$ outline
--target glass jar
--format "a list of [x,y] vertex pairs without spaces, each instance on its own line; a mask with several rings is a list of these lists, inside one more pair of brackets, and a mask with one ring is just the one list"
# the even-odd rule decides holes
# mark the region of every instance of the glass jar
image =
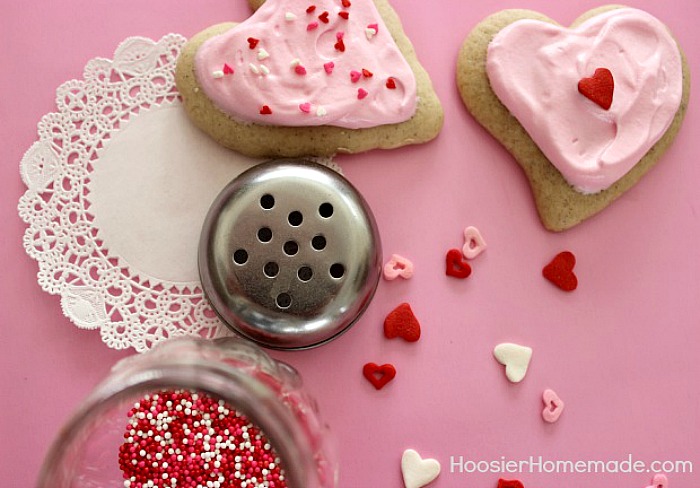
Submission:
[[275,450],[283,466],[286,486],[294,488],[324,488],[337,486],[337,464],[327,426],[320,422],[316,402],[303,391],[301,378],[291,366],[271,358],[257,346],[242,339],[228,337],[211,341],[200,339],[177,339],[161,344],[149,352],[124,359],[117,364],[108,378],[97,387],[63,428],[47,454],[39,478],[38,488],[105,488],[129,486],[120,469],[120,447],[125,441],[125,427],[128,421],[127,414],[140,399],[164,391],[192,391],[225,402],[233,407],[264,433]]

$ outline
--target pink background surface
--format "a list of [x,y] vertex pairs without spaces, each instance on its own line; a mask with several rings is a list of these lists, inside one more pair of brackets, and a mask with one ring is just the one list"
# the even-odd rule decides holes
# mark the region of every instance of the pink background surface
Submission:
[[[377,217],[386,257],[397,252],[415,261],[416,273],[412,281],[382,282],[366,315],[346,336],[318,350],[273,355],[299,368],[338,439],[342,487],[402,486],[399,463],[403,449],[412,448],[441,462],[444,471],[432,487],[495,487],[500,474],[450,472],[450,456],[473,460],[518,460],[540,455],[549,460],[643,460],[692,460],[696,473],[667,475],[673,488],[700,487],[700,401],[698,352],[700,341],[699,164],[699,118],[693,94],[684,125],[673,147],[648,177],[601,215],[562,235],[549,233],[539,224],[525,178],[508,154],[475,123],[460,102],[454,81],[456,55],[463,38],[480,19],[499,9],[518,6],[539,10],[565,24],[597,2],[551,2],[543,0],[485,2],[393,0],[445,107],[445,127],[438,139],[424,146],[337,158],[349,178],[367,198]],[[203,0],[197,2],[73,0],[57,2],[21,2],[2,0],[0,74],[0,219],[4,228],[0,238],[0,358],[3,413],[0,417],[0,485],[16,487],[32,486],[48,444],[76,405],[125,353],[109,350],[94,331],[80,331],[61,315],[58,298],[43,293],[36,282],[37,266],[22,249],[23,226],[15,209],[24,188],[18,173],[19,160],[36,138],[36,124],[42,115],[54,110],[54,91],[63,81],[81,77],[84,64],[95,56],[111,57],[118,43],[128,36],[141,35],[156,39],[171,31],[190,36],[215,22],[244,19],[249,13],[243,1]],[[696,0],[665,2],[635,0],[629,3],[654,13],[672,29],[688,55],[694,80],[699,78],[700,6]],[[650,485],[651,474],[573,474],[515,473],[527,487],[595,486],[599,488],[635,488]],[[473,275],[464,281],[444,277],[444,252],[463,243],[461,233],[466,225],[478,226],[488,243],[488,250],[473,262]],[[520,385],[509,384],[491,354],[495,344],[506,341],[527,344],[535,350],[529,373]],[[410,302],[423,327],[423,338],[415,344],[385,340],[380,329],[385,315],[402,301]],[[542,265],[564,248],[577,255],[578,290],[568,295],[541,278]],[[399,373],[394,381],[377,393],[360,375],[363,363],[394,363]],[[541,394],[546,387],[556,390],[568,406],[559,422],[550,426],[541,420]]]

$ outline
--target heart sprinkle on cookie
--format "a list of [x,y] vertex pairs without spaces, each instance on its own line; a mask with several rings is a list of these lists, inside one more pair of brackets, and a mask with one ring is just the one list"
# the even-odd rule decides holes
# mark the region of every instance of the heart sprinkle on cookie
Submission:
[[578,91],[583,95],[604,109],[609,110],[612,104],[614,88],[614,79],[612,73],[606,68],[597,68],[592,77],[581,79],[578,84]]
[[413,276],[414,268],[413,263],[408,259],[396,254],[393,254],[390,260],[383,266],[383,275],[386,280],[393,280],[399,277],[405,279],[409,279]]
[[558,420],[564,408],[564,403],[554,391],[550,389],[546,389],[543,393],[543,400],[545,407],[542,412],[542,416],[545,421],[552,424]]
[[508,380],[513,383],[517,383],[523,380],[527,372],[533,351],[530,347],[520,345],[512,343],[501,343],[494,348],[493,355],[499,363],[505,366],[505,373]]
[[524,486],[522,482],[518,480],[513,480],[499,479],[498,484],[498,488],[524,488]]
[[434,459],[422,459],[419,453],[412,449],[408,449],[403,452],[401,463],[401,467],[405,488],[421,488],[429,484],[438,477],[441,468],[439,462]]
[[421,333],[421,327],[412,310],[408,303],[402,303],[387,315],[384,322],[384,334],[386,338],[391,339],[399,337],[409,342],[415,342],[419,340]]
[[374,363],[366,363],[363,368],[363,376],[378,390],[382,389],[386,384],[393,380],[396,375],[396,368],[391,364],[378,365]]
[[450,249],[446,256],[446,275],[461,279],[464,279],[470,276],[472,270],[469,264],[464,260],[461,249]]
[[555,256],[543,269],[542,273],[545,278],[562,290],[569,292],[575,290],[578,284],[577,278],[573,271],[576,261],[574,254],[569,251],[563,251]]
[[468,259],[473,259],[486,249],[486,243],[478,229],[472,226],[468,226],[464,231],[465,244],[462,249],[463,255]]

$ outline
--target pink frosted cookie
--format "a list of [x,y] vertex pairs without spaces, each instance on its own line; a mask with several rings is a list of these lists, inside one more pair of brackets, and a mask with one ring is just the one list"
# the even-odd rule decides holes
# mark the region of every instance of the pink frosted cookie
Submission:
[[464,103],[473,115],[514,157],[528,177],[542,223],[550,230],[559,231],[569,228],[600,211],[635,184],[657,162],[676,136],[687,106],[689,94],[689,71],[683,54],[669,31],[658,19],[641,10],[617,6],[607,6],[588,11],[567,28],[536,12],[524,10],[505,10],[488,17],[469,34],[459,54],[457,80]]
[[185,107],[193,122],[220,143],[247,155],[261,157],[289,157],[359,152],[375,148],[389,148],[428,141],[436,136],[442,125],[443,113],[428,76],[421,66],[396,14],[385,0],[268,0],[264,3],[249,0],[256,12],[241,24],[219,24],[197,34],[185,47],[178,61],[176,80]]

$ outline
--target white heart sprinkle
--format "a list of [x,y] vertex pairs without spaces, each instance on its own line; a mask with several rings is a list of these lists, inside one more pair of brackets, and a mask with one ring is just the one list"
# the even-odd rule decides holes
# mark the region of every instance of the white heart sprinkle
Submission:
[[257,54],[258,60],[263,60],[269,57],[270,55],[265,49],[261,48],[258,51],[258,56]]
[[377,30],[373,28],[366,28],[365,31],[366,36],[368,40],[370,40],[377,34]]
[[401,467],[405,488],[420,488],[427,485],[437,478],[440,472],[440,465],[438,461],[434,459],[422,459],[418,452],[412,449],[408,449],[402,454]]
[[290,12],[286,12],[285,15],[285,19],[288,21],[292,21],[296,19],[297,17],[294,13]]
[[300,65],[301,62],[299,58],[294,58],[290,63],[290,67],[294,68],[299,65]]
[[323,107],[319,106],[316,111],[316,115],[319,116],[324,116],[327,114],[327,110]]
[[525,376],[532,356],[533,350],[529,347],[511,343],[500,343],[494,349],[493,354],[497,361],[505,366],[506,377],[513,383],[517,383],[523,380]]

